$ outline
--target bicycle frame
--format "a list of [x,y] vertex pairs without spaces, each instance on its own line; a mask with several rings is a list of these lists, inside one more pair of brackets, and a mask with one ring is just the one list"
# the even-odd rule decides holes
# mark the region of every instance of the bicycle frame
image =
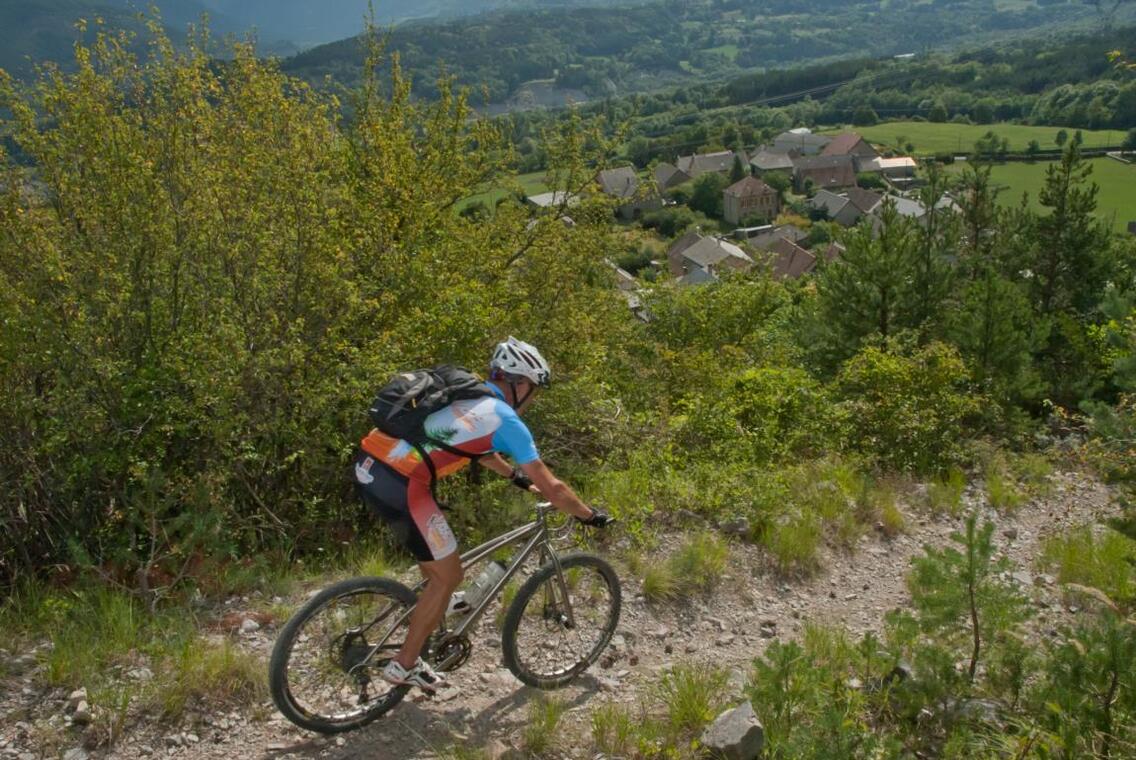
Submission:
[[[485,611],[528,558],[538,550],[542,561],[551,561],[556,568],[559,587],[564,599],[568,625],[574,627],[575,622],[569,599],[568,590],[556,552],[552,548],[546,517],[554,508],[550,502],[540,502],[536,505],[537,517],[532,522],[509,531],[464,553],[460,557],[464,572],[502,548],[522,542],[526,542],[523,549],[516,555],[503,575],[476,607],[470,610],[453,630],[443,630],[440,636],[432,642],[435,647],[455,638],[463,637],[481,618]],[[365,665],[382,649],[391,632],[397,629],[410,616],[414,606],[398,616],[388,628],[388,633],[373,646],[369,654],[351,670]],[[384,617],[384,612],[361,631],[366,632]],[[426,585],[425,579],[414,587],[415,594],[419,593]],[[444,669],[448,663],[436,662],[437,666]]]

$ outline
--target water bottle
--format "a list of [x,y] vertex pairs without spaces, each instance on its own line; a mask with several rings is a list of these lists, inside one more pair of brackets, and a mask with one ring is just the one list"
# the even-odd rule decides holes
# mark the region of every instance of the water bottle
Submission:
[[466,591],[464,595],[464,602],[468,603],[470,609],[476,609],[489,594],[500,579],[504,577],[507,568],[505,564],[497,560],[492,560]]
[[469,603],[464,599],[465,595],[463,591],[455,591],[452,595],[446,611],[446,616],[454,615],[461,616],[467,614],[471,609]]

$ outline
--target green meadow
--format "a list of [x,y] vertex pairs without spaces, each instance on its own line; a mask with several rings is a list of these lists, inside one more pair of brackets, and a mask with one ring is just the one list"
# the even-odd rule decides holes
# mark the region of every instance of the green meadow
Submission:
[[[1063,128],[1048,126],[1041,127],[1004,123],[981,125],[901,121],[895,121],[868,127],[847,127],[848,130],[857,132],[870,142],[880,145],[891,146],[914,144],[916,155],[926,155],[943,152],[969,153],[977,141],[989,131],[1009,140],[1011,151],[1024,151],[1031,140],[1036,140],[1042,150],[1057,150],[1056,135]],[[1120,146],[1126,134],[1119,130],[1081,130],[1086,148]],[[824,133],[837,133],[845,130],[841,128],[820,130]],[[1065,128],[1071,140],[1076,129]]]
[[[1098,185],[1098,215],[1107,220],[1115,230],[1125,230],[1128,221],[1136,221],[1136,165],[1122,163],[1113,159],[1104,157],[1087,160],[1093,168],[1090,180]],[[1044,183],[1046,171],[1051,162],[1010,162],[995,165],[992,170],[992,179],[1001,190],[998,201],[1003,205],[1015,205],[1020,202],[1024,194],[1028,194],[1030,207],[1039,211],[1038,194]],[[949,167],[950,171],[960,171],[964,164],[956,163]]]

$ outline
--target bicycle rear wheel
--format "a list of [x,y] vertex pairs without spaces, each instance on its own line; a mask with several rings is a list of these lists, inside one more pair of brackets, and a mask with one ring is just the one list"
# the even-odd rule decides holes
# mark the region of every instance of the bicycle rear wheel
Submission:
[[269,685],[273,701],[282,714],[299,727],[329,735],[352,730],[373,721],[396,705],[405,695],[409,687],[389,685],[378,677],[379,672],[395,656],[404,639],[409,617],[407,613],[417,600],[413,591],[391,579],[366,577],[344,580],[314,595],[283,627],[274,646],[269,665]]
[[502,647],[506,666],[523,683],[540,689],[555,689],[566,685],[597,660],[615,632],[621,608],[621,587],[614,569],[605,561],[593,555],[573,554],[560,558],[564,584],[553,563],[542,565],[521,587],[507,613],[502,632]]

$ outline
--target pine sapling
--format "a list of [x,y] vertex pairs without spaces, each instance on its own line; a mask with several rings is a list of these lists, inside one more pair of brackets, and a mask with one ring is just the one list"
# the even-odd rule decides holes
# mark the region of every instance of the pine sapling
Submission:
[[967,672],[968,682],[973,683],[983,651],[984,643],[990,641],[995,634],[1010,630],[1026,617],[1024,599],[1014,587],[1002,581],[999,576],[1007,567],[1007,560],[994,558],[993,523],[987,521],[979,530],[976,516],[972,514],[966,518],[965,533],[952,535],[952,540],[961,547],[961,551],[952,546],[941,549],[927,548],[925,556],[917,559],[908,583],[917,612],[919,625],[923,632],[952,643],[970,640],[970,657]]

